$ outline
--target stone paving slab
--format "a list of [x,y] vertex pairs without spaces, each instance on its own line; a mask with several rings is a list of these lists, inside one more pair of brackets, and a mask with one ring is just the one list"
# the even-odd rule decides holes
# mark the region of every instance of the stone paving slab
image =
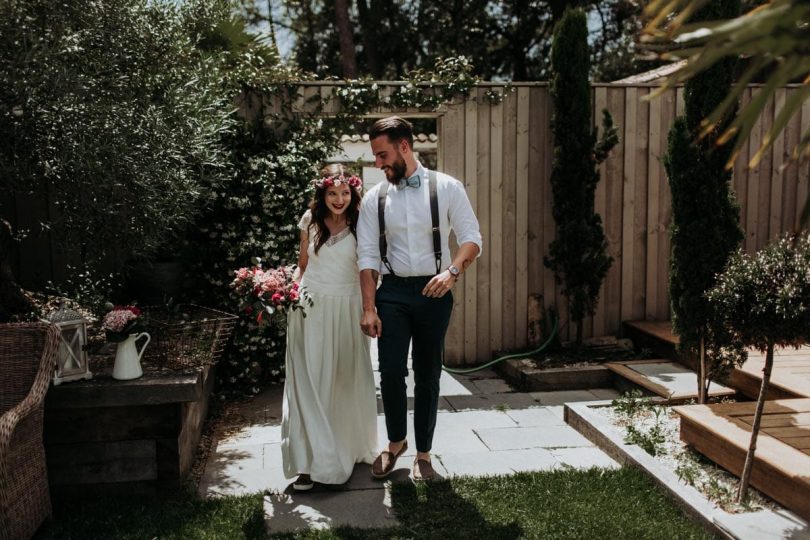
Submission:
[[520,393],[502,393],[500,394],[480,394],[464,396],[446,396],[447,401],[458,411],[469,410],[481,410],[498,409],[502,410],[527,408],[540,405],[531,395]]
[[810,531],[806,523],[796,516],[787,511],[783,512],[762,511],[739,514],[725,514],[715,517],[715,522],[723,529],[738,539],[763,540],[780,540],[784,539],[797,540],[810,540]]
[[449,477],[456,476],[485,476],[511,474],[520,471],[551,470],[559,466],[558,460],[547,450],[537,448],[533,449],[492,452],[460,453],[448,452],[437,453],[434,459],[440,462],[446,472],[443,476]]
[[536,407],[538,408],[508,410],[504,413],[515,421],[520,427],[546,426],[557,425],[565,425],[564,418],[551,407]]
[[267,495],[264,499],[265,527],[268,534],[273,535],[313,529],[320,530],[346,525],[364,528],[385,528],[399,525],[391,509],[391,497],[387,489],[374,489],[336,492],[315,492],[293,495],[284,493]]
[[527,394],[543,405],[562,405],[571,402],[577,402],[592,401],[602,399],[588,390],[561,390],[563,391],[539,392],[532,392]]
[[556,426],[533,427],[497,428],[475,429],[476,432],[489,449],[494,451],[523,449],[530,448],[555,448],[593,446],[594,445],[570,426]]
[[241,447],[254,444],[281,443],[282,438],[280,425],[249,425],[219,441],[217,449],[222,450]]

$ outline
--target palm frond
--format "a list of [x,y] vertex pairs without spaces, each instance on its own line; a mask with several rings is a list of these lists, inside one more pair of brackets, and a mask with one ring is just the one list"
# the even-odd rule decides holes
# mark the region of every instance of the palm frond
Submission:
[[[700,136],[705,137],[731,111],[749,83],[757,74],[769,70],[765,83],[719,137],[716,143],[724,144],[735,138],[735,146],[727,165],[730,169],[737,154],[778,89],[797,79],[804,79],[799,91],[793,94],[779,111],[776,119],[749,162],[749,166],[755,166],[767,150],[810,96],[810,2],[794,0],[773,0],[738,17],[729,20],[688,23],[689,18],[707,4],[708,0],[652,0],[644,11],[649,19],[644,29],[643,41],[649,50],[666,59],[688,59],[684,66],[669,76],[659,89],[649,95],[650,99],[704,71],[728,56],[749,58],[749,66],[720,105],[704,120]],[[795,159],[806,157],[810,150],[810,127],[790,154]]]

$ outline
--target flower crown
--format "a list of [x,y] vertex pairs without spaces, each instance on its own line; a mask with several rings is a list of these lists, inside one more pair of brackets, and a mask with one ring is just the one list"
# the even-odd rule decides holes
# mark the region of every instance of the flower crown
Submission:
[[346,184],[358,190],[362,187],[363,183],[361,178],[355,175],[347,176],[342,174],[338,175],[329,176],[313,181],[314,185],[319,188],[325,188],[338,186]]

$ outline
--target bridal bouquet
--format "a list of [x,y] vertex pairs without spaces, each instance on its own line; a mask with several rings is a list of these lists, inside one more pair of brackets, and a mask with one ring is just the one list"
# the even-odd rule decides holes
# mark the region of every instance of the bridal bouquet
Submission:
[[294,267],[281,267],[264,271],[261,267],[261,263],[258,259],[256,266],[241,268],[235,271],[235,278],[231,284],[237,295],[242,301],[241,309],[250,314],[256,313],[256,322],[262,325],[265,315],[271,315],[275,313],[298,309],[306,316],[304,305],[313,306],[312,300],[293,278]]

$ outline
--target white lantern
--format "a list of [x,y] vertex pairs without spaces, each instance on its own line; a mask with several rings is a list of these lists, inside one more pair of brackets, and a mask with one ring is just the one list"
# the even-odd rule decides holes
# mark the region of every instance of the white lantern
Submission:
[[53,381],[55,386],[63,382],[92,378],[92,374],[89,369],[88,359],[85,347],[87,341],[86,334],[87,321],[83,318],[81,314],[63,305],[57,309],[48,313],[43,320],[54,324],[60,329],[61,336],[57,358],[57,366]]

